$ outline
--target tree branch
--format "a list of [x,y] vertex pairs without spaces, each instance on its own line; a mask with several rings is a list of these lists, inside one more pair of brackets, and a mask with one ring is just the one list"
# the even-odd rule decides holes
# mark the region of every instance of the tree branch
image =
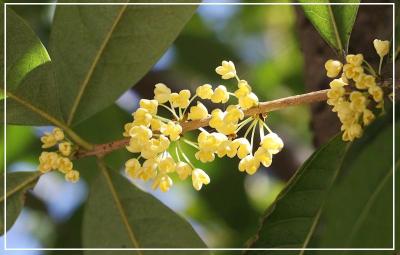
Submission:
[[[327,100],[327,93],[328,89],[297,95],[283,98],[266,102],[262,102],[257,106],[244,111],[245,116],[254,116],[260,114],[287,108],[287,107],[313,103]],[[75,155],[75,159],[77,159],[89,156],[103,156],[110,153],[115,150],[122,148],[129,144],[129,138],[123,138],[125,139],[118,140],[103,144],[94,145],[93,149],[88,151],[86,150],[82,150],[78,151]],[[182,129],[182,133],[198,129],[198,128],[208,126],[211,117],[201,120],[189,121],[185,121],[181,123]]]

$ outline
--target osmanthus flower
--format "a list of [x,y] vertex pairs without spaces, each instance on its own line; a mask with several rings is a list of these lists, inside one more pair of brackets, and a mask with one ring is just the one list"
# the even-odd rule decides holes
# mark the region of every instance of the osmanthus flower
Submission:
[[[342,137],[344,141],[351,141],[362,136],[364,127],[368,125],[375,119],[376,109],[383,108],[383,90],[377,83],[377,78],[380,73],[381,66],[383,57],[388,54],[390,45],[389,41],[383,41],[376,39],[373,44],[380,58],[380,62],[378,74],[364,58],[362,54],[350,54],[346,56],[346,62],[343,66],[343,71],[340,78],[335,79],[330,82],[330,88],[327,94],[328,99],[327,102],[329,105],[333,106],[332,111],[337,113],[338,118],[342,124],[341,129],[343,132]],[[333,78],[339,76],[342,64],[337,60],[328,60],[325,64],[328,77]]]
[[190,111],[188,115],[188,119],[191,120],[199,120],[204,119],[208,117],[208,111],[206,107],[200,102],[197,102],[197,105],[195,106],[190,107]]
[[214,92],[211,85],[209,84],[205,84],[201,86],[199,86],[196,90],[196,95],[202,99],[211,99],[212,96]]
[[[172,175],[176,174],[180,180],[186,180],[190,175],[194,189],[199,190],[205,185],[210,184],[210,178],[205,171],[195,167],[183,149],[183,143],[198,149],[193,156],[199,161],[205,163],[215,160],[216,156],[221,157],[237,158],[241,160],[238,166],[239,170],[253,175],[261,165],[268,166],[272,163],[272,155],[277,153],[283,148],[283,143],[277,134],[273,133],[265,123],[265,117],[261,115],[245,117],[245,110],[258,105],[258,98],[247,81],[239,78],[236,72],[235,66],[232,61],[222,61],[222,65],[216,68],[216,72],[225,80],[235,78],[237,82],[237,88],[232,94],[225,85],[219,85],[215,87],[207,83],[197,87],[194,95],[188,90],[173,92],[163,83],[155,84],[154,99],[142,99],[139,104],[139,108],[132,114],[133,120],[124,126],[123,135],[130,140],[126,148],[137,156],[128,160],[125,164],[125,172],[128,177],[141,179],[145,181],[152,181],[152,187],[163,192],[168,191],[174,184]],[[185,137],[183,125],[187,126],[189,121],[208,121],[210,128],[215,129],[209,131],[199,127],[200,132],[197,136],[197,141],[191,141]],[[208,109],[207,105],[211,103],[218,104],[226,104],[232,97],[238,101],[223,108]],[[257,148],[254,139],[254,132],[259,127],[261,142]],[[161,107],[168,112],[169,116],[160,115],[159,107]],[[238,132],[247,126],[243,136]],[[199,100],[209,100],[205,103]],[[266,129],[268,134],[264,135]]]
[[73,169],[73,163],[69,157],[72,156],[75,151],[75,149],[73,145],[70,141],[66,140],[64,133],[61,129],[56,127],[52,131],[51,133],[46,133],[41,139],[43,144],[41,148],[48,149],[56,146],[58,150],[49,152],[44,150],[39,157],[39,161],[38,170],[43,173],[46,173],[50,171],[57,170],[64,175],[66,181],[73,182],[77,182],[79,179],[79,172]]
[[211,101],[214,103],[226,103],[229,99],[229,94],[226,87],[223,85],[219,85],[214,91],[211,97]]
[[236,71],[234,63],[231,61],[222,61],[222,64],[215,69],[217,74],[221,75],[222,79],[230,79],[235,77],[236,75]]
[[334,78],[338,76],[342,69],[343,65],[340,61],[329,59],[325,64],[325,68],[327,72],[327,76],[330,78]]
[[390,41],[386,40],[383,40],[375,39],[373,42],[374,47],[377,53],[380,57],[380,58],[384,58],[389,52],[390,48]]

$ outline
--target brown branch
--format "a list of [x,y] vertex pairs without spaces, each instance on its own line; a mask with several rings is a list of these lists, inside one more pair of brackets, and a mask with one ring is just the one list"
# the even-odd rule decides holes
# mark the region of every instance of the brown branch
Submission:
[[[327,93],[328,89],[307,93],[283,98],[266,102],[262,102],[257,106],[244,111],[245,116],[254,116],[260,114],[287,108],[287,107],[313,103],[327,100]],[[129,138],[124,138],[124,139],[113,141],[109,143],[94,145],[93,150],[87,151],[78,151],[75,156],[75,159],[77,159],[89,156],[103,156],[113,151],[124,147],[129,144]],[[194,130],[199,129],[197,128],[208,126],[209,121],[210,117],[204,120],[186,121],[181,123],[183,133]]]

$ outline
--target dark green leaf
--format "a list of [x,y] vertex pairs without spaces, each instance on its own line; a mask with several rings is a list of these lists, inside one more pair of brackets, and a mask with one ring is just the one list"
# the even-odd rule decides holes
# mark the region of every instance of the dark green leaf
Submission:
[[38,66],[51,60],[44,46],[24,20],[17,15],[11,8],[6,8],[6,22],[7,26],[6,41],[7,39],[6,48],[6,59],[7,67],[6,71],[7,85],[7,90],[14,90],[25,76],[25,75]]
[[[13,173],[8,173],[6,177],[7,187],[6,186],[7,209],[6,213],[7,217],[7,224],[6,229],[8,230],[14,223],[21,211],[25,201],[25,194],[27,190],[35,185],[40,175],[40,172],[15,172]],[[0,234],[2,235],[4,231],[4,210],[0,210]],[[4,192],[4,175],[1,176],[0,183],[0,189]],[[5,197],[3,193],[0,197],[0,203],[2,208],[4,208],[4,203]]]
[[[337,1],[321,0],[315,2],[324,3],[336,2],[349,3],[356,3],[353,5],[302,5],[305,14],[327,43],[332,47],[338,50],[341,55],[343,51],[347,52],[348,44],[351,33],[357,14],[359,1],[355,0],[345,0]],[[305,3],[310,2],[305,0],[300,0],[300,2]]]
[[[380,128],[373,137],[360,140],[354,146],[356,150],[351,149],[349,154],[350,158],[346,160],[340,177],[332,190],[327,203],[323,215],[319,234],[321,247],[382,248],[392,248],[393,226],[393,194],[393,127],[390,122],[385,128]],[[397,168],[396,172],[399,167],[399,158],[400,154],[397,150],[395,157]],[[399,134],[396,134],[396,141],[400,138]],[[348,252],[343,252],[339,254],[352,254]],[[400,128],[400,123],[397,123],[396,128]]]
[[[289,182],[285,189],[281,193],[262,219],[262,223],[257,235],[250,245],[251,248],[268,248],[295,247],[302,248],[307,246],[311,236],[315,230],[315,226],[319,219],[326,195],[337,175],[348,146],[342,141],[340,136],[338,136],[314,153],[303,165]],[[265,251],[261,253],[257,251],[248,251],[248,254],[274,254],[271,252]]]
[[[7,91],[7,124],[42,125],[56,124],[62,120],[62,116],[58,94],[54,82],[54,77],[52,67],[52,63],[48,62],[34,69],[24,78],[19,86],[15,90]],[[5,113],[3,100],[0,104],[1,114]]]
[[195,11],[196,6],[170,6],[166,5],[154,6],[120,6],[58,6],[55,15],[50,42],[51,46],[51,54],[55,63],[56,81],[62,95],[62,100],[63,113],[69,124],[74,124],[87,118],[110,105],[127,89],[132,86],[143,77],[162,55],[177,36],[185,24]]
[[[135,248],[156,247],[160,248],[167,247],[171,248],[198,247],[205,247],[205,245],[195,232],[188,222],[187,222],[152,196],[140,190],[119,174],[113,171],[108,170],[103,162],[99,160],[99,169],[91,169],[102,171],[92,183],[88,200],[86,206],[83,227],[83,243],[86,248]],[[97,251],[88,251],[87,254],[97,254]],[[200,251],[195,254],[207,254],[207,252]],[[142,252],[142,254],[154,254],[151,252]],[[136,254],[131,251],[126,254]],[[108,254],[115,254],[111,250]]]

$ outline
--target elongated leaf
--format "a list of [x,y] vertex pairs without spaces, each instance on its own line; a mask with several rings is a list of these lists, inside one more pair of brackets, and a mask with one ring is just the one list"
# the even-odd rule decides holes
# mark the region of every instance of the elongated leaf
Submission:
[[[338,136],[314,153],[302,166],[266,213],[262,220],[261,226],[255,238],[250,245],[251,248],[269,248],[294,247],[301,248],[306,247],[319,219],[325,197],[337,175],[347,148],[348,146],[342,141],[340,136]],[[257,251],[249,251],[245,254],[258,254]],[[270,251],[265,251],[261,254],[274,254]]]
[[[371,248],[388,248],[392,247],[393,229],[393,164],[393,128],[390,122],[386,128],[381,128],[375,136],[371,139],[358,141],[362,144],[356,151],[350,151],[352,157],[349,162],[346,159],[343,171],[343,175],[339,178],[330,195],[323,215],[319,234],[321,247],[330,247]],[[400,153],[397,151],[395,156],[398,173]],[[396,134],[396,142],[400,138],[399,134]],[[348,252],[337,253],[340,254],[352,254]],[[399,129],[400,123],[397,123],[396,128]]]
[[56,81],[62,95],[63,112],[69,124],[74,124],[87,118],[110,105],[127,89],[135,84],[156,62],[162,55],[173,41],[195,10],[196,6],[170,6],[166,5],[152,6],[121,6],[58,6],[56,10],[50,42],[51,46],[51,54],[55,63]]
[[[93,183],[91,183],[91,188],[86,206],[83,227],[83,243],[86,248],[97,248],[101,247],[108,248],[159,248],[168,247],[172,248],[193,247],[205,247],[205,245],[188,223],[150,195],[138,189],[126,179],[117,173],[106,169],[105,165],[101,160],[98,167],[101,172]],[[96,252],[88,251],[88,254],[97,254]],[[150,252],[140,252],[143,254],[153,254]],[[204,252],[199,252],[195,254],[207,254]],[[135,254],[131,251],[126,254]],[[106,254],[113,254],[112,251]]]
[[[7,91],[7,124],[14,124],[37,125],[44,125],[55,124],[58,122],[62,121],[62,116],[58,94],[57,90],[54,83],[54,79],[52,67],[52,63],[48,62],[36,68],[29,73],[15,90]],[[4,115],[4,106],[3,99],[0,104],[1,115]],[[1,118],[2,122],[5,118]]]
[[[350,36],[356,18],[359,0],[344,0],[338,1],[320,0],[319,3],[341,2],[346,3],[356,3],[353,5],[302,5],[305,14],[327,43],[332,47],[338,50],[341,55],[343,50],[347,51]],[[306,3],[310,1],[300,0],[300,2]]]
[[[35,185],[40,175],[38,172],[16,172],[14,173],[8,173],[6,177],[7,187],[6,186],[7,209],[6,213],[7,219],[7,224],[6,229],[8,230],[14,223],[23,207],[25,200],[25,193],[27,190]],[[0,215],[0,234],[3,235],[4,229],[4,204],[5,198],[4,193],[0,197],[0,203],[2,209]],[[2,175],[0,182],[0,188],[3,193],[4,189],[4,175]]]
[[7,29],[6,34],[6,59],[7,67],[6,71],[7,87],[8,90],[14,90],[25,76],[25,75],[38,66],[51,60],[44,46],[24,20],[17,15],[11,8],[7,8],[6,13],[7,17],[6,18]]

